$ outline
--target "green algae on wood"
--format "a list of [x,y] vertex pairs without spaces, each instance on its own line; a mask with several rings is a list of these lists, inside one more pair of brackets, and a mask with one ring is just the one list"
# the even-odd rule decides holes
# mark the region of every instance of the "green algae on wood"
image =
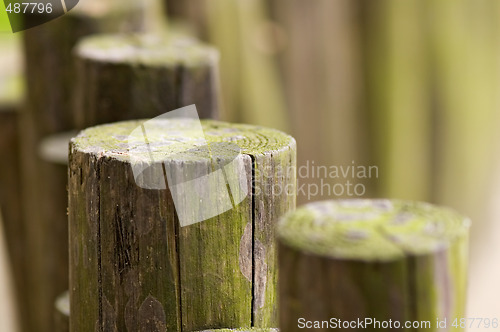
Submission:
[[219,104],[218,99],[218,51],[189,37],[171,36],[133,35],[101,35],[83,39],[77,46],[75,50],[77,65],[77,79],[75,116],[76,126],[80,129],[99,124],[141,118],[152,118],[169,111],[196,103],[200,118],[217,118]]
[[464,316],[467,269],[467,257],[469,220],[451,210],[424,203],[394,200],[340,200],[311,203],[282,218],[278,225],[277,232],[279,248],[280,286],[280,327],[288,331],[298,331],[297,319],[302,318],[309,320],[328,320],[331,316],[343,320],[374,318],[379,320],[408,321],[431,320],[433,330],[437,330],[434,323],[436,318],[447,319]]
[[[258,326],[267,327],[277,326],[276,279],[276,254],[273,242],[275,221],[284,213],[295,207],[295,142],[293,138],[273,129],[207,120],[200,121],[185,119],[171,119],[154,121],[130,121],[98,126],[84,130],[70,142],[70,254],[72,318],[72,328],[85,329],[96,323],[101,329],[135,330],[147,323],[174,330],[197,330],[205,328],[244,327]],[[138,184],[133,162],[148,164],[152,168],[162,164],[157,175],[168,177],[167,191]],[[182,204],[179,210],[177,184],[209,175],[205,183],[179,196]],[[182,216],[204,216],[207,210],[221,212],[206,220],[182,226]],[[140,149],[141,139],[130,134],[141,125],[146,127],[149,149]],[[222,181],[230,187],[234,204],[228,211],[221,208],[229,197],[216,185]],[[248,189],[245,196],[234,195],[233,183]],[[205,147],[197,131],[192,129],[201,128],[206,142]],[[279,186],[286,187],[287,191],[276,193]]]
[[69,332],[69,320],[70,314],[69,297],[69,293],[70,292],[66,291],[57,298],[54,305],[54,332]]

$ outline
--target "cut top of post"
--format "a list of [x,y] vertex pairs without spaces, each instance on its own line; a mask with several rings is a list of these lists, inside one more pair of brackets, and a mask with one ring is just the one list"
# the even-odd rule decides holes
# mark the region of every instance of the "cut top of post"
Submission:
[[336,259],[370,261],[392,261],[406,256],[432,254],[447,249],[453,242],[467,236],[470,223],[469,219],[465,218],[453,210],[432,205],[427,203],[395,200],[377,200],[354,199],[348,200],[326,201],[311,203],[287,215],[279,222],[277,231],[278,237],[283,244],[316,255],[330,257]]
[[215,48],[203,44],[190,37],[171,36],[166,44],[163,37],[154,35],[122,35],[110,34],[108,35],[98,35],[86,38],[79,43],[75,50],[76,54],[81,58],[86,60],[110,63],[140,65],[148,67],[174,67],[180,65],[187,67],[194,67],[218,64],[219,54]]
[[[160,119],[151,121],[141,120],[120,122],[92,127],[82,131],[72,141],[72,147],[86,153],[91,153],[127,162],[131,160],[148,162],[172,160],[181,161],[195,161],[209,156],[221,158],[232,156],[234,152],[231,147],[238,147],[241,154],[255,155],[260,154],[268,154],[295,146],[295,140],[290,136],[277,130],[263,127],[241,124],[233,124],[212,120],[199,120],[178,118],[176,119]],[[218,149],[216,143],[232,143],[223,147]]]

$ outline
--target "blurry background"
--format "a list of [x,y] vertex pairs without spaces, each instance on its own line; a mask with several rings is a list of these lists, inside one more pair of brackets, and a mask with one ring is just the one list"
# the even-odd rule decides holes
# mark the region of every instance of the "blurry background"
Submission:
[[[299,166],[314,162],[319,165],[377,165],[379,178],[352,180],[366,184],[367,197],[383,197],[422,200],[453,207],[473,220],[470,270],[469,317],[497,317],[500,310],[499,260],[500,255],[500,170],[498,166],[500,117],[500,2],[485,0],[313,0],[241,0],[167,0],[171,20],[192,27],[198,35],[221,49],[221,75],[227,119],[276,127],[288,131],[297,139]],[[321,181],[299,176],[299,186]],[[309,198],[299,192],[298,203],[305,203]],[[326,199],[320,192],[309,200]],[[340,179],[325,178],[326,182],[334,183]]]
[[[500,311],[500,266],[500,170],[498,166],[500,117],[500,1],[485,0],[166,0],[169,24],[194,35],[219,48],[221,52],[221,80],[223,97],[222,120],[274,127],[291,133],[297,139],[299,165],[350,166],[348,165],[378,166],[378,178],[299,178],[299,185],[343,182],[362,183],[366,189],[365,197],[382,197],[421,200],[452,207],[473,219],[470,271],[469,317],[497,318]],[[325,194],[305,195],[299,192],[299,203],[339,196]],[[0,46],[0,56],[8,48]],[[9,272],[4,263],[1,272]],[[0,331],[10,331],[1,325]]]

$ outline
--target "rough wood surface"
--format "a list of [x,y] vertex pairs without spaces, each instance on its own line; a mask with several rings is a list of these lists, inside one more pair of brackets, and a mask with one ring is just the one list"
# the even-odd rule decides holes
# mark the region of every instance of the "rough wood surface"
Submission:
[[[433,328],[424,330],[437,331],[436,318],[451,320],[456,317],[464,317],[466,286],[468,239],[469,220],[450,210],[423,203],[383,200],[342,200],[311,203],[282,219],[278,225],[277,233],[279,246],[280,290],[280,329],[287,331],[299,331],[299,317],[309,321],[329,321],[331,317],[346,321],[369,318],[381,321],[431,321]],[[328,330],[325,325],[314,330]]]
[[[77,41],[84,36],[100,32],[135,31],[141,28],[143,17],[141,10],[141,4],[121,1],[91,1],[84,1],[67,15],[43,25],[30,29],[23,34],[24,43],[27,84],[27,95],[26,106],[21,117],[22,138],[21,147],[23,189],[23,201],[30,205],[25,207],[23,217],[29,225],[27,229],[26,253],[30,258],[30,271],[27,276],[29,283],[26,291],[30,293],[30,309],[24,320],[29,326],[25,331],[51,332],[53,316],[52,307],[56,297],[68,287],[68,282],[55,284],[51,276],[53,272],[51,262],[53,258],[46,254],[52,245],[47,234],[53,229],[52,220],[43,220],[43,207],[51,191],[65,192],[66,185],[61,183],[46,185],[42,184],[44,163],[38,156],[38,147],[42,138],[74,128],[73,114],[70,110],[72,105],[72,90],[75,83],[72,50]],[[59,213],[57,220],[64,218],[66,212],[65,208],[51,213]]]
[[196,104],[200,118],[217,118],[219,93],[218,84],[218,53],[214,48],[201,44],[192,38],[125,35],[107,35],[86,38],[79,43],[75,51],[77,59],[77,83],[75,111],[76,128],[82,129],[99,124],[142,118],[151,118],[188,105]]
[[70,292],[66,291],[56,299],[54,311],[54,332],[69,332],[69,318],[70,314],[69,297],[69,293]]
[[[295,203],[295,141],[291,137],[272,129],[204,120],[200,128],[194,120],[174,119],[151,122],[132,121],[94,127],[81,132],[71,143],[69,188],[70,240],[70,282],[72,314],[71,331],[118,331],[159,330],[192,331],[207,328],[276,326],[276,261],[273,240],[275,221],[285,212],[292,209]],[[141,125],[147,135],[147,147],[143,136],[133,135]],[[286,186],[288,194],[278,193],[278,185]],[[135,167],[145,167],[140,174],[134,172]],[[197,128],[204,131],[205,142]]]

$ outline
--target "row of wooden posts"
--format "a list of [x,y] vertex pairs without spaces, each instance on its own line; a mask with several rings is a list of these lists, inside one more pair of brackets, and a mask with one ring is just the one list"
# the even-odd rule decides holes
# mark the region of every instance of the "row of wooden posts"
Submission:
[[[201,122],[208,142],[229,142],[240,148],[234,174],[223,174],[226,182],[229,178],[246,179],[247,194],[238,205],[203,222],[181,227],[173,188],[154,190],[138,186],[133,171],[127,136],[145,120],[193,103],[202,119],[218,119],[218,51],[186,36],[130,34],[141,30],[142,13],[135,7],[127,11],[120,6],[103,15],[91,10],[71,13],[58,20],[27,31],[24,38],[27,84],[26,103],[20,116],[12,106],[2,113],[2,154],[11,158],[1,168],[10,194],[3,196],[2,205],[14,271],[23,331],[194,331],[218,328],[270,331],[279,326],[282,331],[300,330],[299,319],[324,321],[334,317],[343,320],[371,317],[382,320],[421,320],[464,316],[466,275],[467,221],[453,212],[423,204],[384,200],[327,202],[308,205],[282,219],[276,234],[277,221],[295,208],[295,183],[296,150],[294,138],[273,129],[205,120]],[[234,157],[224,148],[207,155],[207,151],[196,149],[167,160],[170,173],[191,179],[213,170],[213,160],[228,166]],[[202,214],[206,202],[222,202],[226,196],[209,185],[187,195],[186,214]],[[185,140],[194,139],[191,124],[172,119],[152,129],[150,144],[161,147],[167,144],[160,134],[175,127]],[[16,174],[18,153],[23,174]]]

